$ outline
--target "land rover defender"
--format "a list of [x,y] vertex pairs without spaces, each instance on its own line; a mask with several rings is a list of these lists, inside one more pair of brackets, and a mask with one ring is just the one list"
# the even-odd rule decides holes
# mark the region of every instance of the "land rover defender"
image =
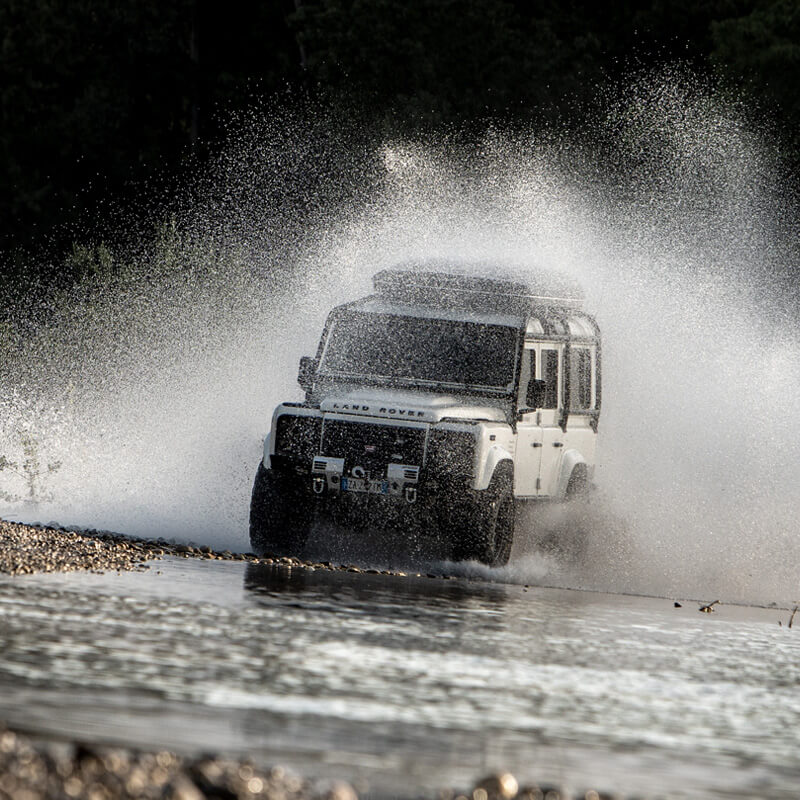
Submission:
[[254,483],[250,513],[250,539],[254,551],[296,556],[303,548],[315,518],[325,514],[354,523],[405,517],[444,537],[451,560],[477,560],[493,566],[508,562],[519,504],[568,499],[585,492],[593,477],[601,399],[600,333],[595,320],[584,311],[581,289],[560,277],[544,274],[526,281],[472,276],[451,271],[397,269],[376,273],[373,294],[330,311],[315,357],[301,358],[298,380],[306,395],[303,402],[284,402],[275,409]]

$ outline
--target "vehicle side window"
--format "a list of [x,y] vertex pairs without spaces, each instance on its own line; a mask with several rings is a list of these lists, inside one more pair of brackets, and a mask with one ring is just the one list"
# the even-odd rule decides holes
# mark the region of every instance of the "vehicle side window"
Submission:
[[527,393],[530,380],[534,379],[536,374],[536,350],[526,347],[523,351],[522,362],[520,376],[519,407],[521,408],[526,406]]
[[559,354],[557,350],[552,349],[542,350],[541,373],[541,379],[545,381],[545,396],[542,408],[550,409],[554,409],[558,407],[558,374]]
[[586,347],[573,347],[570,353],[570,411],[577,411],[588,410],[593,407],[592,386],[591,351]]

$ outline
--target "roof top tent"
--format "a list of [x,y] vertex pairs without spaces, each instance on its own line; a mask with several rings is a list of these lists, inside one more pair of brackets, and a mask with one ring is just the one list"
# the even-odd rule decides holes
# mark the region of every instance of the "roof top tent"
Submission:
[[438,308],[519,315],[527,320],[526,334],[530,336],[596,338],[599,334],[596,321],[582,310],[584,299],[583,291],[576,283],[561,275],[541,271],[533,272],[524,279],[479,277],[456,271],[457,265],[442,264],[447,271],[423,271],[401,268],[383,270],[374,276],[374,287],[379,296],[394,302]]

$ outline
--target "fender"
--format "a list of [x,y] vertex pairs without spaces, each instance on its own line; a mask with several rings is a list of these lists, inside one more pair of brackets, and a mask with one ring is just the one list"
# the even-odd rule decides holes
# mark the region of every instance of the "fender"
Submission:
[[475,488],[479,490],[483,490],[487,489],[492,478],[499,463],[503,461],[507,461],[513,465],[514,461],[513,456],[507,449],[499,445],[493,445],[489,449],[484,460],[482,471],[478,475],[478,479]]
[[580,464],[586,465],[586,461],[580,452],[575,449],[570,449],[564,453],[556,489],[555,497],[561,499],[565,499],[568,484],[574,468]]

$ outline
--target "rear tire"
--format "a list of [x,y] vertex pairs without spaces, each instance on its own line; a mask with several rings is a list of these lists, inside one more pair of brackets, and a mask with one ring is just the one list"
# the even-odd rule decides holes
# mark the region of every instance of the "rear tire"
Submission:
[[565,501],[567,505],[567,517],[564,529],[561,535],[560,548],[565,559],[570,562],[577,563],[585,561],[587,555],[589,534],[586,512],[592,489],[586,466],[578,463],[574,468],[570,476],[565,495]]
[[304,549],[312,520],[312,509],[309,497],[298,488],[295,482],[259,463],[251,498],[249,529],[251,547],[259,556],[267,553],[280,556],[298,556]]
[[578,464],[573,469],[569,479],[565,494],[565,500],[570,501],[574,500],[587,499],[591,488],[586,467],[584,464]]
[[470,508],[466,518],[454,531],[455,539],[452,549],[452,559],[456,561],[475,560],[492,567],[502,566],[508,563],[513,543],[515,528],[516,505],[513,495],[513,467],[499,466],[488,488]]

